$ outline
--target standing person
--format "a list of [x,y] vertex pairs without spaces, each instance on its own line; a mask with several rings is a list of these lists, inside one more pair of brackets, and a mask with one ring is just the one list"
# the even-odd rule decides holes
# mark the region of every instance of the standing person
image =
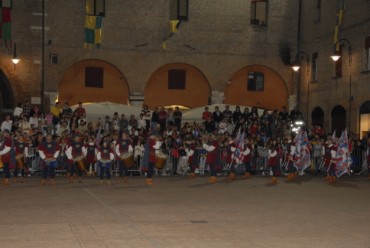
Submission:
[[62,118],[66,118],[70,119],[72,116],[73,112],[71,108],[70,107],[68,102],[65,102],[63,107],[62,110]]
[[237,124],[239,124],[242,113],[241,114],[240,106],[236,106],[236,108],[234,112],[233,111],[232,119],[235,126],[238,127],[239,125]]
[[217,129],[219,127],[219,123],[224,119],[223,113],[220,111],[218,106],[215,106],[215,110],[212,115],[212,118],[215,123],[215,128]]
[[10,132],[12,130],[12,126],[13,122],[11,119],[10,115],[8,113],[5,117],[5,119],[2,123],[1,126],[1,130],[2,132],[6,130],[8,130]]
[[141,114],[143,114],[143,119],[145,120],[146,124],[145,128],[147,133],[148,131],[149,133],[151,118],[151,112],[148,108],[148,105],[144,104],[142,107]]
[[30,117],[31,107],[31,105],[29,100],[26,100],[24,105],[23,106],[23,115],[28,118]]
[[208,138],[203,139],[203,148],[207,151],[206,158],[206,164],[208,164],[210,169],[210,178],[208,181],[209,183],[213,183],[217,182],[217,177],[216,164],[218,163],[219,153],[219,145],[214,134],[210,134]]
[[77,114],[77,118],[79,119],[87,117],[86,116],[86,111],[84,107],[83,108],[83,103],[81,102],[79,102],[78,106],[75,110],[75,111],[73,112]]
[[288,176],[287,180],[290,181],[296,180],[295,179],[297,175],[297,169],[295,166],[295,155],[296,145],[294,140],[294,136],[293,134],[286,137],[288,138],[287,149],[286,153],[287,157],[286,161],[288,161]]
[[79,178],[78,182],[81,183],[82,181],[82,176],[85,171],[84,164],[87,151],[86,148],[83,143],[79,134],[76,134],[73,141],[72,141],[67,150],[66,153],[70,161],[70,167],[69,171],[70,181],[72,184],[74,177],[75,173],[77,172]]
[[224,119],[231,120],[233,116],[233,113],[230,109],[229,105],[227,105],[226,104],[225,109],[222,113],[224,117]]
[[13,115],[14,118],[19,118],[20,116],[23,112],[22,103],[18,103],[17,107],[14,108]]
[[178,131],[179,130],[181,129],[182,116],[182,112],[180,110],[178,106],[176,108],[175,106],[174,117],[174,124]]
[[25,135],[21,134],[17,137],[17,139],[14,143],[15,154],[16,162],[16,166],[14,172],[15,183],[17,180],[18,174],[20,171],[21,175],[21,181],[23,184],[24,180],[24,175],[25,167],[26,163],[25,162],[28,155],[28,147],[26,143],[24,141],[24,136]]
[[191,139],[184,142],[186,147],[185,149],[186,155],[190,169],[190,178],[194,178],[196,177],[195,170],[197,168],[198,164],[198,152],[194,140]]
[[253,148],[249,140],[249,138],[245,138],[244,142],[244,150],[242,151],[243,155],[243,163],[245,167],[245,175],[242,177],[246,179],[250,178],[251,174],[251,164],[252,152]]
[[151,121],[150,128],[152,133],[156,131],[157,131],[157,126],[159,122],[159,116],[158,107],[155,107],[154,111],[152,113],[151,117]]
[[146,141],[144,154],[142,170],[147,173],[146,185],[150,186],[154,186],[152,179],[152,178],[154,171],[154,167],[156,160],[156,152],[161,148],[162,144],[160,138],[154,135],[150,135]]
[[330,155],[330,163],[328,167],[328,176],[329,176],[328,181],[331,185],[332,184],[336,182],[336,166],[337,162],[336,160],[337,150],[337,146],[334,144],[333,143],[332,139],[328,139],[328,152]]
[[61,112],[62,110],[60,106],[60,102],[56,102],[54,106],[51,108],[50,112],[51,112],[53,116],[52,123],[55,129],[58,124],[59,124],[60,120]]
[[43,164],[42,185],[46,184],[47,177],[49,176],[51,180],[51,184],[54,185],[55,183],[55,168],[57,165],[57,159],[59,155],[60,151],[60,149],[59,144],[54,141],[53,142],[53,138],[51,134],[47,134],[46,139],[45,141],[40,144],[39,149],[39,155],[43,162]]
[[237,160],[236,159],[235,154],[237,147],[237,145],[230,135],[228,138],[228,140],[226,146],[227,157],[227,161],[226,162],[230,164],[230,170],[229,177],[227,177],[231,180],[235,180],[236,179],[236,175],[235,173],[237,164]]
[[268,163],[269,167],[271,167],[273,175],[272,174],[272,179],[271,183],[273,184],[277,184],[277,178],[280,174],[279,158],[277,148],[275,144],[271,144],[268,153]]
[[131,139],[128,137],[127,133],[123,132],[120,139],[118,139],[116,144],[115,147],[115,152],[119,159],[118,158],[119,164],[119,172],[120,182],[122,179],[124,173],[124,183],[128,183],[128,176],[129,172],[128,169],[130,165],[127,163],[130,161],[122,159],[122,156],[128,156],[125,158],[133,157],[133,148]]
[[97,158],[99,166],[100,174],[99,176],[100,180],[100,184],[103,184],[104,174],[106,175],[108,185],[110,184],[111,172],[111,168],[112,162],[114,158],[114,152],[109,143],[108,139],[104,137],[103,142],[103,143],[99,148],[97,154]]
[[161,107],[161,109],[158,114],[159,116],[160,133],[160,135],[161,133],[162,135],[166,128],[168,114],[164,107]]
[[0,155],[3,166],[3,169],[5,176],[3,183],[5,185],[9,185],[10,171],[9,165],[10,165],[11,160],[11,156],[12,144],[13,142],[8,129],[6,129],[2,131],[2,133],[3,141],[0,146]]
[[86,145],[86,160],[88,168],[88,171],[90,176],[94,176],[96,171],[96,163],[97,147],[94,141],[95,140],[93,136],[89,136],[91,137],[88,137],[88,142]]
[[202,118],[205,122],[206,121],[210,118],[212,118],[212,114],[209,110],[209,107],[205,107],[205,108],[202,114]]

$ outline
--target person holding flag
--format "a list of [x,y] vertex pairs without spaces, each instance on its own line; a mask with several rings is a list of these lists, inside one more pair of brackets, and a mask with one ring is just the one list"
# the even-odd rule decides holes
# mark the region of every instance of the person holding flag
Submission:
[[242,160],[245,167],[245,174],[242,178],[246,179],[250,178],[251,174],[251,162],[253,146],[252,145],[250,142],[249,138],[245,138],[244,141],[244,149],[241,151],[242,155]]
[[297,172],[297,170],[295,166],[295,160],[296,144],[294,138],[294,134],[290,134],[292,135],[288,135],[287,139],[288,139],[286,154],[286,161],[288,161],[287,168],[288,172],[288,176],[287,178],[288,182],[295,180]]
[[342,133],[337,145],[336,159],[336,171],[335,169],[336,174],[332,179],[332,183],[335,183],[336,179],[336,177],[340,177],[344,174],[349,172],[348,168],[350,167],[351,161],[349,145],[348,141],[347,130],[344,130]]

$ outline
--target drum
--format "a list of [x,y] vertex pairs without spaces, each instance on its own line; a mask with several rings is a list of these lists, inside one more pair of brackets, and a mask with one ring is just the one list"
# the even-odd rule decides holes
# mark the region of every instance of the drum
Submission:
[[3,162],[2,161],[2,156],[0,154],[0,168],[1,170],[4,166]]
[[122,155],[120,156],[122,157],[120,157],[122,161],[126,167],[127,168],[132,168],[134,165],[135,164],[134,159],[133,153],[126,153]]
[[22,156],[17,156],[16,159],[16,168],[21,170],[22,169],[25,167],[24,157]]
[[78,157],[80,158],[76,158],[75,163],[76,161],[77,166],[80,171],[85,171],[87,167],[87,165],[85,157]]
[[159,153],[157,154],[156,155],[155,167],[159,170],[162,170],[164,167],[167,157],[166,155],[162,153]]

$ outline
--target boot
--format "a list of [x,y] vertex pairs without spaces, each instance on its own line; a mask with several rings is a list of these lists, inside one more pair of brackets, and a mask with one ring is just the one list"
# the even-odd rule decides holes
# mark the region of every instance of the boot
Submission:
[[274,177],[272,177],[272,182],[270,183],[274,184],[277,184],[277,177],[272,176]]
[[55,185],[55,179],[53,177],[51,180],[51,185]]
[[46,179],[42,179],[42,180],[41,184],[44,185],[46,185]]
[[107,182],[108,185],[112,184],[110,183],[110,179],[108,179]]
[[287,177],[287,181],[290,182],[293,180],[293,174],[291,173],[289,173]]
[[236,179],[235,175],[236,174],[232,172],[232,173],[229,174],[229,179],[231,180],[235,180]]
[[207,181],[210,183],[216,183],[217,182],[217,178],[215,176],[211,176],[209,180]]
[[250,172],[246,172],[245,175],[242,176],[243,179],[249,179],[251,175],[251,173]]
[[332,182],[333,184],[336,183],[336,176],[332,176],[331,184]]
[[124,183],[128,183],[128,177],[126,175],[124,178],[124,182],[123,180]]
[[8,186],[9,184],[9,179],[7,178],[5,178],[3,182],[4,185]]
[[152,179],[153,178],[147,178],[146,185],[150,186],[154,186]]
[[195,178],[196,176],[197,175],[193,172],[191,172],[189,176],[189,178]]
[[329,182],[330,180],[330,176],[328,174],[325,179],[325,180]]

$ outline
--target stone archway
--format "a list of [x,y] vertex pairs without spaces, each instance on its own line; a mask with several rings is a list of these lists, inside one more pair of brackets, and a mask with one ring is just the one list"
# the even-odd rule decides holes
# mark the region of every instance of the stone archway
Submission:
[[336,131],[337,135],[340,135],[342,131],[344,131],[346,127],[346,111],[344,107],[340,105],[337,105],[332,109],[331,114],[331,122],[332,132]]
[[324,127],[324,112],[322,108],[320,107],[315,107],[312,112],[311,115],[312,126],[313,124],[314,126],[319,125],[320,127]]
[[[129,89],[128,84],[122,72],[110,63],[102,60],[91,59],[79,61],[67,69],[63,75],[58,87],[58,98],[60,102],[69,102],[71,106],[80,102],[103,102],[107,101],[117,103],[128,104],[129,98]],[[94,85],[95,81],[102,84],[98,84]],[[89,80],[93,79],[93,85]]]
[[234,73],[231,77],[230,80],[225,89],[225,98],[224,103],[228,104],[250,106],[269,109],[271,110],[276,109],[282,109],[283,106],[287,106],[289,94],[288,88],[280,75],[272,69],[261,65],[251,65],[243,68]]
[[[192,108],[203,106],[208,104],[211,93],[209,82],[203,73],[198,69],[192,65],[180,63],[175,63],[171,64],[167,64],[154,71],[147,82],[144,92],[145,97],[144,102],[146,104],[151,108],[157,106],[180,105]],[[168,82],[173,79],[179,83]]]

